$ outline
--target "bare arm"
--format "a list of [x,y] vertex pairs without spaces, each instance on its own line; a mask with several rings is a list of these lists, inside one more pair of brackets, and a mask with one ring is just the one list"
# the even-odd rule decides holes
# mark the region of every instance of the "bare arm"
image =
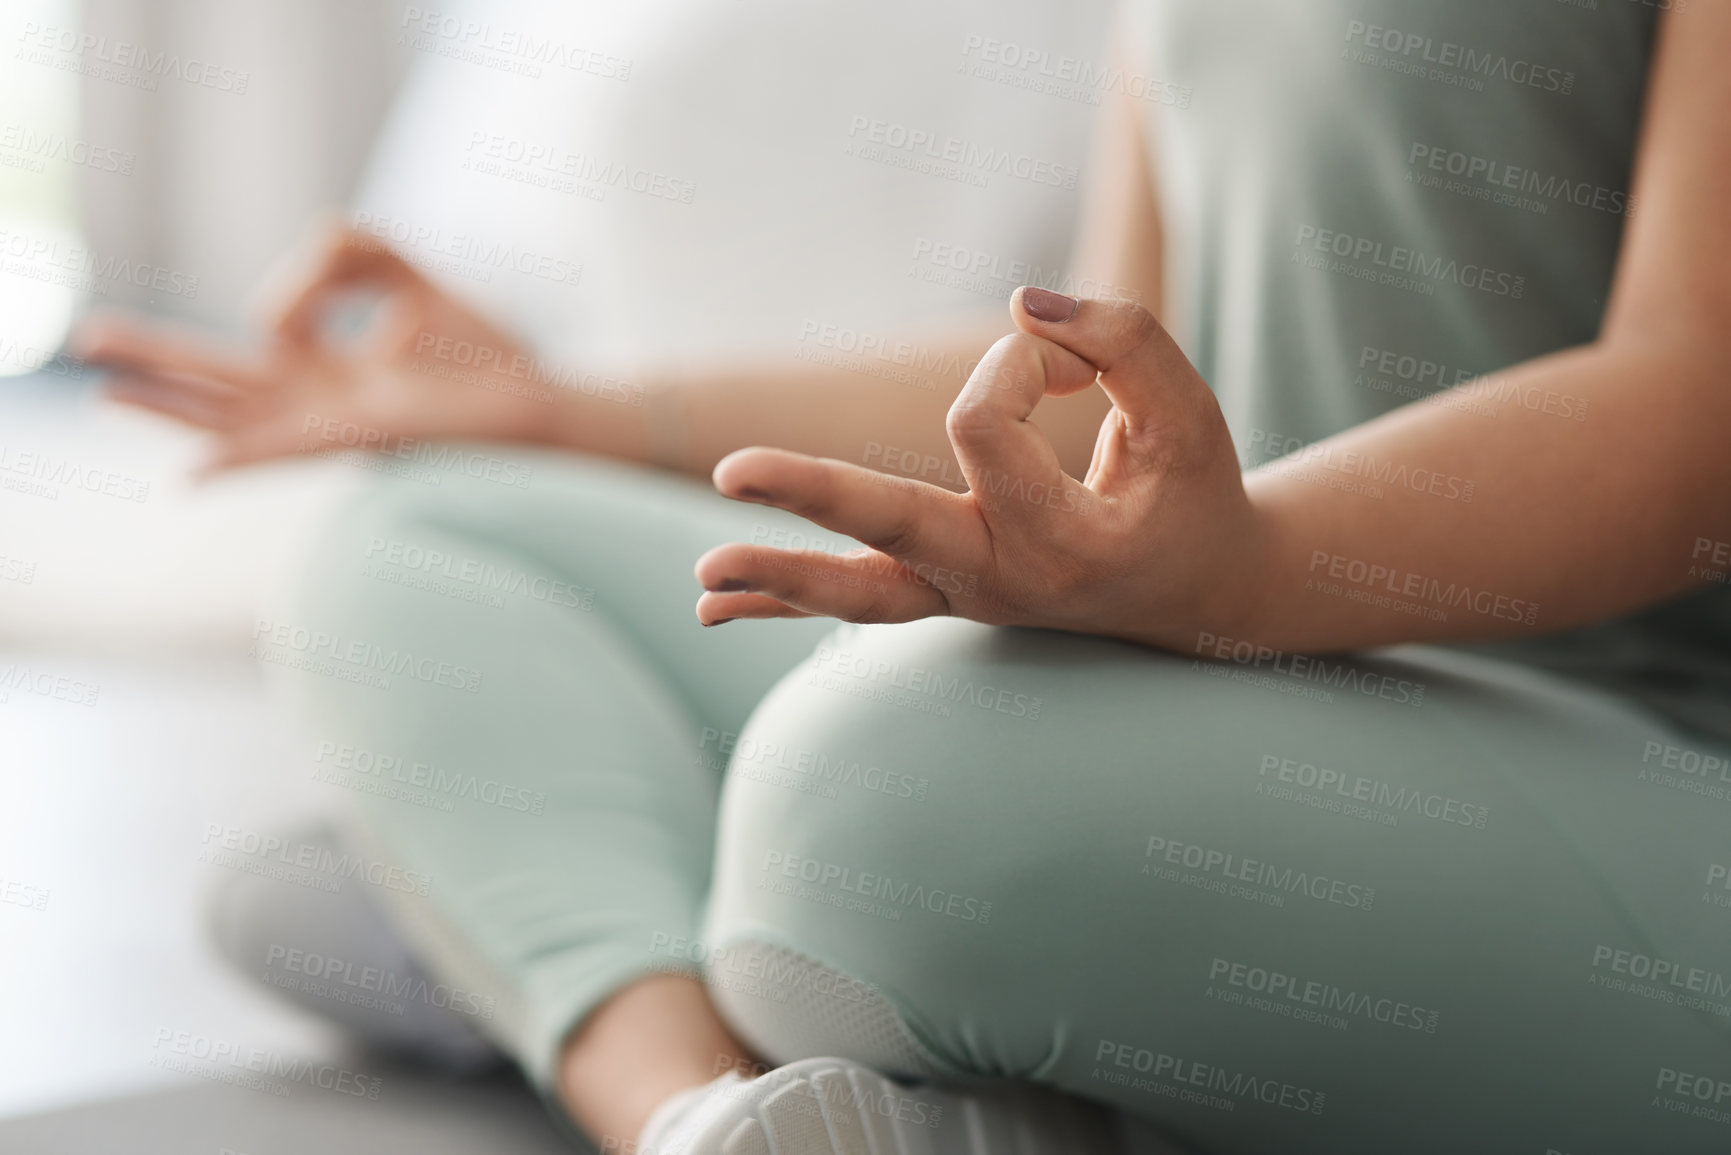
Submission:
[[[988,318],[971,326],[898,334],[893,338],[918,351],[927,363],[963,366],[961,373],[926,375],[936,386],[929,390],[879,381],[804,361],[761,359],[731,367],[704,366],[652,374],[647,420],[572,399],[544,435],[555,443],[582,450],[618,453],[706,477],[726,454],[751,445],[769,445],[911,476],[953,489],[962,477],[943,420],[978,360],[1009,326]],[[1095,136],[1070,272],[1079,282],[1111,285],[1160,316],[1162,284],[1161,226],[1141,106],[1129,93],[1117,88],[1105,98]],[[1110,401],[1095,389],[1071,397],[1048,399],[1031,420],[1049,436],[1067,473],[1084,473]],[[917,470],[886,461],[885,447],[901,450],[900,461],[920,461]]]
[[[944,418],[971,371],[1007,326],[999,321],[980,321],[925,333],[911,331],[884,338],[889,348],[903,347],[932,369],[884,378],[795,357],[791,348],[780,358],[765,354],[730,365],[707,365],[657,370],[645,382],[647,402],[636,408],[570,395],[561,398],[558,420],[541,429],[540,436],[553,445],[651,463],[705,479],[726,454],[753,444],[773,445],[917,478],[954,490],[963,478],[944,432]],[[1084,469],[1106,406],[1103,398],[1085,397],[1042,410],[1039,421],[1070,468]]]
[[[1202,379],[1152,317],[1126,305],[1086,301],[1078,309],[1022,293],[1011,311],[1020,333],[997,344],[948,417],[973,493],[961,496],[884,483],[836,464],[754,449],[724,461],[715,474],[723,492],[782,506],[877,547],[870,555],[790,567],[758,547],[724,546],[699,562],[703,620],[819,613],[860,621],[897,621],[938,613],[1120,636],[1193,653],[1204,638],[1278,649],[1334,650],[1400,642],[1495,636],[1561,628],[1625,613],[1689,588],[1703,544],[1730,553],[1731,458],[1719,444],[1731,419],[1731,260],[1731,92],[1731,7],[1698,5],[1665,14],[1635,182],[1642,209],[1629,228],[1604,330],[1597,342],[1530,361],[1508,372],[1510,388],[1586,400],[1590,416],[1579,422],[1509,404],[1491,422],[1451,407],[1448,395],[1404,408],[1308,448],[1303,455],[1241,475],[1219,410]],[[1114,403],[1084,483],[1059,469],[1027,418],[1043,397],[1087,391],[1095,377]],[[1387,487],[1381,500],[1315,480],[1320,455],[1344,463],[1350,454],[1425,475],[1424,486]],[[852,567],[898,577],[880,595],[834,578]],[[1472,481],[1472,502],[1447,499],[1453,482]]]
[[[729,452],[754,444],[776,445],[960,489],[963,477],[943,429],[944,417],[976,363],[1009,325],[991,317],[881,336],[880,349],[839,365],[826,358],[822,336],[733,362],[651,366],[601,388],[579,367],[543,364],[513,338],[443,291],[377,237],[333,227],[285,282],[269,345],[257,351],[232,351],[152,325],[110,316],[86,326],[77,345],[86,357],[117,370],[114,396],[216,432],[212,470],[330,447],[325,430],[358,431],[360,446],[390,449],[404,441],[475,438],[548,445],[643,463],[703,477]],[[1159,290],[1158,218],[1139,142],[1129,152],[1120,147],[1122,133],[1137,135],[1137,108],[1128,94],[1109,97],[1086,190],[1085,228],[1072,264],[1083,283],[1106,284],[1151,303]],[[1084,470],[1108,402],[1096,391],[1043,406],[1037,418],[1069,470]],[[381,293],[387,302],[367,341],[334,349],[322,338],[324,310],[343,293],[357,289]]]
[[[1408,488],[1386,487],[1381,501],[1309,484],[1290,463],[1265,466],[1247,478],[1248,492],[1274,532],[1262,588],[1239,629],[1245,636],[1284,648],[1339,648],[1378,643],[1553,630],[1619,615],[1690,588],[1701,542],[1731,541],[1731,457],[1722,444],[1731,423],[1731,205],[1731,76],[1722,63],[1731,46],[1731,7],[1721,3],[1665,13],[1635,178],[1641,209],[1629,222],[1607,317],[1597,342],[1517,365],[1498,386],[1531,397],[1573,397],[1587,402],[1586,420],[1560,419],[1559,406],[1502,404],[1493,421],[1435,402],[1412,405],[1310,448],[1340,461],[1350,452],[1475,483],[1471,504]],[[1443,620],[1318,592],[1322,585],[1435,606],[1440,588],[1472,589],[1474,606],[1460,600]],[[1470,382],[1454,392],[1482,405]]]

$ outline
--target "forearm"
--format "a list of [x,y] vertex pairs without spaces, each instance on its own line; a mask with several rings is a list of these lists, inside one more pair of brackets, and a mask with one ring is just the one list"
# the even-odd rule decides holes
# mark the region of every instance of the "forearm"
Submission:
[[1338,650],[1402,642],[1499,637],[1551,631],[1614,617],[1692,587],[1700,542],[1731,541],[1731,459],[1716,443],[1731,413],[1722,387],[1723,351],[1654,342],[1650,345],[1592,346],[1557,353],[1417,403],[1256,469],[1244,478],[1261,529],[1236,619],[1226,618],[1237,640],[1287,650]]
[[[1004,323],[993,320],[961,324],[933,333],[910,333],[867,352],[844,353],[812,342],[817,358],[763,356],[722,366],[664,367],[643,375],[639,405],[572,394],[559,398],[556,412],[537,438],[566,447],[651,464],[707,479],[715,464],[734,450],[756,445],[784,448],[914,477],[954,490],[966,487],[945,431],[945,415],[982,355],[1005,330]],[[1068,469],[1084,473],[1106,404],[1097,392],[1092,396],[1056,399],[1043,406],[1037,421],[1052,437]]]

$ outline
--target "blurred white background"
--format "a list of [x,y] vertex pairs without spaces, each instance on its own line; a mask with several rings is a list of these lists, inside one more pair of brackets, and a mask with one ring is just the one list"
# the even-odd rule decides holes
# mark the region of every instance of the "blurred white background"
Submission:
[[[285,464],[196,490],[186,473],[202,452],[201,435],[101,401],[96,382],[55,351],[72,314],[96,300],[235,331],[258,281],[317,215],[350,200],[409,54],[392,46],[392,8],[358,1],[7,0],[0,20],[0,227],[6,238],[0,282],[0,670],[0,885],[14,897],[0,904],[0,1114],[15,1114],[153,1085],[165,1077],[150,1065],[151,1042],[160,1027],[213,1030],[293,1053],[331,1053],[340,1041],[318,1022],[284,1011],[220,968],[204,943],[199,907],[210,873],[188,850],[211,815],[275,826],[323,805],[277,753],[286,747],[244,648],[244,625],[267,584],[288,564],[298,535],[353,482],[336,471]],[[194,84],[119,65],[128,44],[247,71],[246,96]],[[85,251],[95,260],[195,273],[197,291],[159,292],[124,275],[93,278],[98,294],[38,279],[45,263],[74,280]],[[84,489],[80,480],[99,475],[142,502]],[[64,700],[69,684],[96,694],[90,706]],[[46,357],[48,373],[23,372]]]
[[[391,220],[422,236],[459,237],[582,265],[579,284],[555,284],[508,268],[453,261],[439,279],[551,359],[609,373],[656,360],[795,355],[802,327],[814,321],[882,332],[969,312],[1003,316],[1000,296],[910,278],[909,255],[923,239],[1056,271],[1065,264],[1080,190],[1003,176],[959,182],[849,154],[850,128],[865,116],[1032,155],[1075,174],[1085,170],[1094,105],[967,74],[962,47],[984,36],[1103,62],[1109,0],[906,0],[834,5],[798,0],[456,0],[435,6],[387,0],[6,0],[0,17],[0,883],[0,1116],[174,1080],[149,1065],[151,1038],[166,1026],[288,1051],[334,1048],[333,1033],[280,1007],[218,966],[200,935],[200,894],[214,879],[196,859],[205,822],[285,825],[335,803],[298,765],[246,652],[250,622],[292,575],[310,529],[368,473],[329,461],[258,466],[195,487],[187,476],[206,450],[200,434],[102,400],[99,379],[58,352],[69,317],[92,307],[135,309],[244,342],[267,274],[323,218]],[[621,190],[575,195],[474,170],[479,141],[534,142],[690,184],[689,204]],[[583,46],[629,64],[628,72],[516,66],[508,52],[474,51],[436,29],[475,27]]]

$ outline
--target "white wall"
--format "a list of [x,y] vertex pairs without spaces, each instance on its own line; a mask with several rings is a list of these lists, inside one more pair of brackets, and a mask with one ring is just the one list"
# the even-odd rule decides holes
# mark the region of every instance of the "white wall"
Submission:
[[129,285],[112,286],[108,300],[208,321],[231,321],[266,269],[322,209],[349,200],[408,57],[391,44],[402,5],[390,0],[84,0],[84,32],[228,69],[236,86],[245,74],[245,92],[224,91],[222,75],[210,86],[162,76],[154,92],[87,75],[82,86],[84,132],[90,140],[137,155],[131,176],[93,170],[84,174],[84,219],[87,238],[96,253],[156,264],[200,278],[196,296],[157,294]]

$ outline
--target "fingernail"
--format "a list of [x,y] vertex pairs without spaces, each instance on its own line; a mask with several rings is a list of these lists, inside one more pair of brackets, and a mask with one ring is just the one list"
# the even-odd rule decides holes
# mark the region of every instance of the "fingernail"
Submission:
[[709,588],[713,592],[742,592],[749,588],[748,583],[739,579],[725,579],[719,583]]
[[706,628],[711,628],[729,623],[738,619],[729,617],[731,618],[720,619],[707,624]]
[[1024,286],[1021,301],[1023,310],[1030,316],[1038,320],[1053,323],[1063,323],[1073,318],[1079,308],[1079,299],[1032,286]]

